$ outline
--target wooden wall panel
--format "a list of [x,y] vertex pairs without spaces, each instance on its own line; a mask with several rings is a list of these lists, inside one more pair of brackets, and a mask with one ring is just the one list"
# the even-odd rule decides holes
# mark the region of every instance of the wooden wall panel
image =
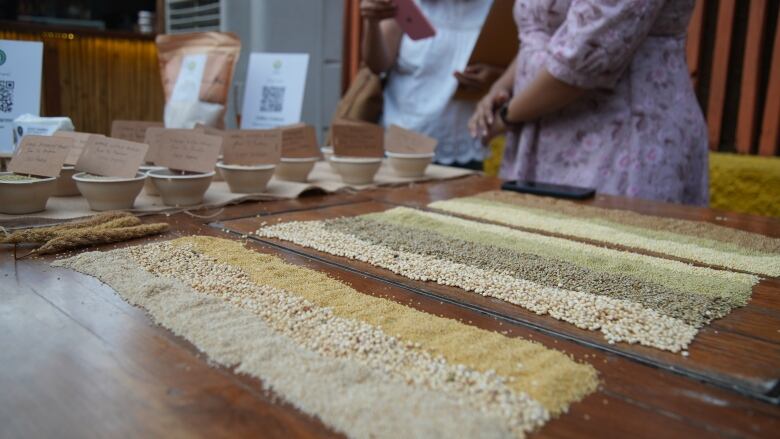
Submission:
[[[776,31],[773,46],[769,81],[766,93],[766,98],[759,144],[759,155],[770,156],[780,154],[780,32]],[[778,13],[778,23],[780,23],[780,10]]]
[[700,62],[701,58],[702,36],[704,17],[704,0],[696,0],[695,6],[689,23],[686,48],[687,60],[692,81],[695,89],[698,83]]
[[761,47],[765,24],[765,16],[767,8],[767,0],[750,0],[746,39],[744,51],[736,136],[736,149],[738,153],[749,154],[755,137],[758,119],[757,96],[760,91]]
[[356,77],[361,61],[361,34],[362,22],[360,14],[360,0],[344,0],[344,11],[343,48],[342,88],[342,94],[345,93],[352,81]]
[[717,150],[720,144],[722,123],[724,111],[728,73],[728,68],[736,0],[721,0],[718,7],[717,18],[717,31],[715,37],[715,44],[711,69],[711,78],[706,116],[708,123],[708,128],[710,149]]
[[0,30],[0,39],[44,41],[44,64],[47,68],[43,76],[43,101],[42,114],[46,116],[67,116],[71,118],[77,130],[81,131],[108,134],[113,119],[161,120],[164,101],[155,44],[151,39],[120,38],[95,35],[82,35],[72,32],[32,32]]

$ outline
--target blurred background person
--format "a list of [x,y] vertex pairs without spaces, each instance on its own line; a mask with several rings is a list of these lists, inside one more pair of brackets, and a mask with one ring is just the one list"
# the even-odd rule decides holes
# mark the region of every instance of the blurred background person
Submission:
[[638,2],[606,0],[575,0],[552,2],[545,0],[516,0],[514,15],[519,30],[520,48],[517,58],[481,101],[470,122],[471,135],[484,141],[509,128],[500,174],[501,178],[594,187],[601,193],[699,205],[708,204],[708,153],[707,128],[693,90],[685,57],[686,30],[694,4],[694,0],[649,0]]
[[503,69],[482,64],[468,66],[461,71],[467,63],[491,4],[492,0],[421,0],[416,3],[436,30],[436,35],[430,38],[414,41],[404,34],[394,18],[397,8],[392,0],[362,0],[360,6],[364,22],[362,48],[362,59],[375,74],[385,74],[384,99],[382,122],[385,126],[395,124],[407,129],[423,133],[438,140],[435,157],[437,163],[481,170],[486,150],[479,141],[469,135],[467,124],[477,102],[452,98],[460,82],[467,88],[486,91],[501,74]]

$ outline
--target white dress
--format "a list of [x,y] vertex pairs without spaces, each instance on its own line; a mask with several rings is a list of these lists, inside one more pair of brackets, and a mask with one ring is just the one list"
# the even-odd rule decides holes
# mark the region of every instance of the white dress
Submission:
[[388,126],[393,124],[431,136],[438,140],[435,160],[443,164],[464,163],[485,158],[485,150],[479,141],[472,139],[468,131],[468,121],[475,110],[476,101],[452,100],[458,82],[452,74],[465,68],[492,2],[488,0],[417,0],[418,5],[436,30],[436,35],[430,38],[414,41],[403,35],[396,62],[388,73],[384,94],[383,125]]

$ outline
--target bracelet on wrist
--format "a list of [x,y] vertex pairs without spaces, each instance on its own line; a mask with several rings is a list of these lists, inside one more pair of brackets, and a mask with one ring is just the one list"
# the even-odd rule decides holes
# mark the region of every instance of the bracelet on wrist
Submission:
[[515,130],[519,130],[523,125],[523,121],[512,121],[507,118],[508,112],[508,107],[509,105],[507,101],[498,111],[498,114],[505,126],[509,129]]

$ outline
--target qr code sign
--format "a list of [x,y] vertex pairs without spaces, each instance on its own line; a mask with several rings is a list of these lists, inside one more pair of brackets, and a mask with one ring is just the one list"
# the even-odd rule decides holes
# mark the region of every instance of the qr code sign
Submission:
[[0,112],[9,113],[13,111],[14,85],[14,81],[0,81]]
[[276,86],[263,86],[262,91],[262,95],[260,105],[260,111],[265,112],[281,112],[283,108],[283,104],[285,89],[284,87]]

